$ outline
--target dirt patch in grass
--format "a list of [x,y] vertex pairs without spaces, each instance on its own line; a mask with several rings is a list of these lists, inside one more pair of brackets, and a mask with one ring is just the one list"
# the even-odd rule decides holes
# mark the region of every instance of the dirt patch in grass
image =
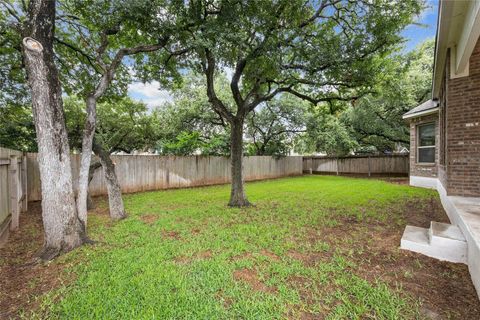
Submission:
[[[480,309],[480,304],[466,265],[444,262],[419,254],[399,249],[400,241],[406,225],[393,222],[367,221],[361,221],[348,217],[339,217],[339,226],[313,230],[308,233],[308,240],[312,243],[319,241],[325,241],[345,254],[355,263],[355,267],[351,268],[351,272],[373,283],[378,280],[386,283],[394,290],[399,287],[411,297],[421,302],[420,311],[426,318],[437,317],[441,319],[447,318],[472,319],[479,319]],[[412,199],[391,210],[400,210],[407,224],[424,227],[429,227],[431,221],[448,222],[448,218],[437,198],[429,199]],[[294,252],[289,252],[288,256],[305,262],[312,261],[318,253],[301,254]],[[308,303],[308,294],[304,292],[301,298]]]
[[329,261],[333,254],[332,252],[318,252],[302,253],[295,250],[291,250],[287,252],[287,256],[291,258],[302,262],[305,266],[310,267],[314,267],[319,263],[323,261]]
[[188,264],[196,260],[203,260],[212,258],[213,254],[211,250],[207,250],[198,253],[190,257],[184,256],[179,256],[174,259],[177,264]]
[[159,215],[153,214],[144,214],[140,216],[140,220],[149,225],[153,225],[160,217]]
[[384,178],[379,178],[379,180],[382,180],[391,183],[402,185],[409,185],[409,178],[407,177],[386,177]]
[[440,201],[437,197],[432,197],[428,199],[423,199],[415,198],[407,200],[405,205],[402,209],[402,214],[406,222],[406,224],[420,227],[429,228],[431,221],[450,223],[448,217],[443,208]]
[[36,255],[41,248],[43,241],[43,237],[41,213],[41,207],[40,202],[30,203],[28,212],[20,215],[20,228],[17,232],[12,232],[4,248],[0,249],[0,319],[18,318],[20,311],[35,308],[39,302],[34,298],[58,287],[67,280],[62,277],[62,271],[65,266],[57,262],[45,263],[37,262]]
[[197,255],[198,258],[203,259],[208,259],[212,257],[213,255],[211,250],[205,250],[207,251],[203,251],[198,254]]
[[236,281],[241,281],[247,283],[253,290],[268,293],[276,293],[278,288],[266,286],[260,279],[258,275],[257,271],[251,269],[243,268],[244,269],[234,270],[233,276]]
[[295,250],[289,250],[286,255],[293,259],[298,260],[305,262],[307,262],[309,259],[309,255],[303,254]]
[[[302,301],[302,305],[293,305],[289,308],[289,312],[285,316],[289,319],[300,319],[304,320],[313,319],[324,319],[326,314],[337,305],[342,302],[338,301],[335,301],[330,304],[323,304],[319,302],[323,298],[330,296],[339,288],[332,282],[327,283],[329,284],[316,284],[313,280],[303,276],[294,275],[289,277],[287,280],[288,285],[296,289]],[[320,313],[313,313],[307,310],[314,305],[325,310]]]
[[169,230],[163,230],[161,233],[163,238],[166,239],[180,240],[181,238],[180,234],[178,232]]
[[279,261],[281,260],[279,256],[272,252],[264,249],[263,251],[262,249],[260,253],[264,256],[268,257],[271,260],[275,261]]
[[249,259],[253,257],[253,255],[249,252],[244,252],[244,253],[237,255],[231,257],[230,260],[233,261],[238,261],[246,259]]
[[199,228],[195,228],[191,230],[191,234],[194,235],[198,235],[202,232],[201,231]]
[[216,294],[217,299],[222,302],[224,308],[226,309],[230,308],[230,307],[234,302],[235,301],[231,298],[227,296],[224,295],[226,294],[222,291],[224,290],[219,290]]

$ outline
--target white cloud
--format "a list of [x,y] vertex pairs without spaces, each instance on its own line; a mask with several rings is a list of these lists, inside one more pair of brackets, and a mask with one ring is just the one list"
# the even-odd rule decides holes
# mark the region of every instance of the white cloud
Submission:
[[157,80],[152,82],[143,83],[141,82],[137,82],[131,83],[128,87],[128,93],[131,98],[140,101],[144,102],[150,109],[157,107],[164,103],[173,101],[173,97],[168,90],[161,89],[160,84]]

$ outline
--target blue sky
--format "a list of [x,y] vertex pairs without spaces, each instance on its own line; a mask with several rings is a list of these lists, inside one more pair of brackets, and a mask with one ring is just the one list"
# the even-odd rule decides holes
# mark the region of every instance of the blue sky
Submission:
[[436,33],[436,29],[438,10],[438,0],[427,0],[427,8],[418,18],[417,22],[423,26],[413,25],[409,26],[401,33],[407,40],[405,50],[409,51],[413,50],[416,46],[425,40],[429,38],[434,38]]
[[[418,44],[422,43],[426,39],[435,37],[438,9],[438,0],[427,0],[427,7],[422,14],[418,17],[416,22],[420,25],[412,25],[407,27],[402,33],[406,40],[404,51],[412,51]],[[147,104],[151,109],[159,106],[166,101],[172,101],[172,95],[166,90],[162,90],[158,82],[152,82],[144,84],[140,82],[134,82],[129,87],[129,96],[136,100],[140,100]]]

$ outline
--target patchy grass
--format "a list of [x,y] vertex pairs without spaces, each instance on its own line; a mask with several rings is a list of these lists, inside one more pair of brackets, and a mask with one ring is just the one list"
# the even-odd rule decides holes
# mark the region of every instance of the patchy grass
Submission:
[[428,225],[430,220],[446,221],[434,191],[374,180],[321,176],[301,177],[248,183],[247,192],[255,207],[240,209],[227,209],[228,186],[223,186],[141,193],[124,196],[129,218],[116,223],[109,222],[108,216],[95,212],[105,212],[106,201],[99,198],[98,209],[89,216],[89,234],[98,241],[96,245],[84,247],[58,259],[51,265],[65,266],[61,278],[71,279],[40,298],[34,312],[25,309],[23,317],[83,319],[281,319],[324,319],[413,319],[437,316],[471,318],[479,314],[480,308],[465,266],[441,262],[397,249],[405,224]]

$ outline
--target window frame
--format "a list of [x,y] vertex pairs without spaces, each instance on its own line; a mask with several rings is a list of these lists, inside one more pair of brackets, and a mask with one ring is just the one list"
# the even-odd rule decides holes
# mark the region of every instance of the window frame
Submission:
[[[436,157],[437,148],[436,143],[437,145],[436,130],[436,123],[437,122],[433,121],[431,122],[427,122],[419,124],[416,127],[416,131],[417,131],[416,135],[417,139],[416,148],[416,163],[422,165],[435,165],[437,156]],[[434,131],[434,144],[432,145],[424,146],[420,146],[420,128],[429,125],[433,125]],[[434,150],[434,161],[432,162],[421,162],[420,159],[420,154],[419,149],[426,149],[428,148],[433,148]]]

